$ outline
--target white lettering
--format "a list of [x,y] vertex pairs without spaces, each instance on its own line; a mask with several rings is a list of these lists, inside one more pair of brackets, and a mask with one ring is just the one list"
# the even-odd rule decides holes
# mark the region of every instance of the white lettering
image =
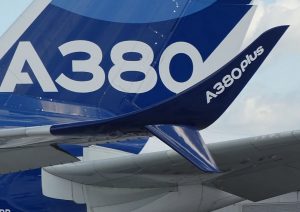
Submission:
[[232,70],[231,75],[234,80],[237,80],[241,78],[242,74],[242,73],[241,69],[237,68],[236,68]]
[[[214,92],[208,91],[206,92],[207,104],[209,104],[213,98],[216,98],[224,92],[225,92],[225,90],[233,85],[235,81],[239,80],[247,69],[247,67],[252,63],[249,63],[249,57],[251,60],[251,55],[246,55],[245,57],[246,59],[241,62],[239,68],[235,68],[232,70],[230,75],[228,75],[228,74],[224,76],[221,82],[218,82],[213,86]],[[254,62],[259,56],[263,54],[264,50],[262,46],[260,46],[254,53],[255,57],[254,58],[251,62]]]
[[71,79],[64,74],[61,74],[55,81],[64,88],[73,92],[80,93],[88,93],[96,91],[102,87],[105,81],[105,74],[103,69],[99,66],[102,60],[103,54],[102,56],[102,51],[99,46],[94,43],[88,41],[80,40],[76,40],[78,41],[73,41],[66,43],[59,47],[59,49],[64,57],[65,56],[73,53],[80,52],[88,53],[91,57],[87,60],[72,60],[72,72],[80,72],[92,74],[92,79],[85,81],[79,81]]
[[[159,65],[159,71],[161,79],[164,85],[171,91],[175,93],[179,93],[194,85],[199,82],[199,79],[201,79],[201,70],[203,66],[203,61],[201,56],[198,50],[192,45],[188,43],[184,42],[176,42],[178,43],[173,43],[173,44],[166,48],[161,57]],[[179,54],[184,54],[188,56],[191,60],[193,64],[193,68],[192,75],[189,80],[188,80],[184,82],[179,82],[173,79],[172,75],[171,74],[170,65],[173,58]],[[184,71],[186,70],[181,70]]]
[[[155,70],[151,65],[154,59],[154,55],[153,51],[150,46],[142,42],[136,41],[124,41],[114,46],[111,52],[111,58],[114,65],[110,70],[108,76],[110,84],[116,89],[122,92],[129,93],[144,93],[150,91],[156,85],[157,81],[157,74]],[[145,76],[144,80],[138,81],[127,81],[121,78],[121,74],[129,71],[142,72]],[[133,52],[138,53],[142,56],[140,60],[136,61],[128,61],[123,58],[124,54]]]
[[0,92],[14,92],[17,85],[33,84],[33,81],[28,73],[22,71],[26,62],[27,62],[41,87],[44,92],[57,92],[57,89],[41,60],[36,51],[30,42],[20,42],[17,48],[4,78],[0,87]]
[[[125,41],[117,44],[112,48],[110,56],[113,64],[108,73],[108,79],[113,88],[124,93],[144,93],[149,91],[154,88],[158,80],[158,75],[152,65],[154,61],[154,54],[152,48],[148,45],[139,41]],[[165,49],[159,61],[159,73],[162,83],[172,92],[179,93],[198,83],[201,78],[201,71],[204,66],[201,55],[197,49],[191,44],[184,42],[175,42]],[[90,75],[90,80],[81,81],[70,78],[67,74],[61,73],[55,82],[65,89],[77,93],[88,93],[97,91],[104,85],[106,76],[101,64],[103,57],[102,49],[96,44],[92,42],[83,40],[76,40],[65,43],[58,48],[64,57],[68,55],[80,52],[87,53],[90,57],[86,60],[72,60],[72,66],[71,73],[82,73]],[[0,92],[14,92],[17,85],[32,85],[33,81],[28,73],[23,70],[27,62],[33,74],[44,92],[58,92],[57,88],[38,54],[30,42],[20,42],[17,48],[0,87]],[[236,81],[240,79],[251,63],[264,53],[264,49],[261,45],[253,54],[245,56],[245,59],[241,62],[239,67],[232,69],[231,73],[226,75],[218,82],[213,86],[213,90],[206,92],[208,105],[213,98],[217,98],[220,95]],[[186,82],[179,82],[174,79],[171,74],[170,65],[175,56],[179,54],[183,54],[189,57],[193,65],[192,75]],[[136,72],[141,73],[145,76],[142,80],[136,81],[124,80],[121,75],[127,72]],[[140,55],[139,59],[131,61],[125,59],[124,56],[128,53],[136,53]]]
[[209,91],[207,91],[206,94],[207,100],[207,104],[209,104],[213,98],[217,98],[217,95]]

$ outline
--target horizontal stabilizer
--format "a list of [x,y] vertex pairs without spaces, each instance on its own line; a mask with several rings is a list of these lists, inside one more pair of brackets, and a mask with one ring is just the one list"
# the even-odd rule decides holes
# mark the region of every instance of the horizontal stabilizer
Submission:
[[160,139],[180,154],[191,162],[197,167],[201,170],[205,172],[219,172],[217,167],[214,161],[204,143],[199,131],[195,128],[190,127],[186,126],[164,125],[153,125],[146,127],[151,133]]

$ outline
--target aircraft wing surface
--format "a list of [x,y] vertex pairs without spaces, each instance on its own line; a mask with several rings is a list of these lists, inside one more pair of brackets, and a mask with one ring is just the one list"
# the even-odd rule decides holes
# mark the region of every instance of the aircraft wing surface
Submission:
[[[82,184],[91,185],[95,185],[103,187],[126,188],[150,188],[173,187],[177,185],[181,181],[186,181],[185,178],[198,176],[205,173],[200,171],[194,166],[174,151],[169,149],[168,151],[164,151],[135,155],[136,154],[116,155],[119,153],[112,152],[113,157],[86,161],[84,160],[80,162],[50,167],[45,168],[45,171],[58,177]],[[98,151],[98,155],[107,154],[107,149],[103,147],[97,147],[93,146],[89,151]]]
[[211,185],[219,189],[253,201],[258,201],[295,191],[300,189],[300,133],[298,130],[293,132],[275,134],[253,138],[244,139],[216,144],[210,146],[211,152],[220,168],[228,171],[223,175],[218,177],[210,182]]
[[294,131],[292,132],[275,134],[212,144],[207,145],[210,151],[220,169],[224,171],[223,173],[209,174],[201,172],[172,150],[136,155],[129,154],[89,161],[83,161],[76,163],[51,167],[45,169],[45,171],[58,177],[82,184],[94,185],[102,187],[125,188],[171,188],[179,184],[192,184],[196,182],[200,182],[204,184],[230,193],[249,200],[257,201],[273,197],[300,189],[300,131]]

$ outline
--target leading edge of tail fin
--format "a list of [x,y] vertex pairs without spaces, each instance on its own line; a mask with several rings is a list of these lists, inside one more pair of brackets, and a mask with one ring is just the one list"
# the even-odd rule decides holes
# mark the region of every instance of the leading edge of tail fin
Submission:
[[150,132],[172,148],[173,149],[188,160],[198,168],[203,171],[209,173],[218,173],[219,170],[210,154],[209,150],[207,149],[205,144],[198,130],[195,128],[187,126],[163,125],[154,125],[150,126],[145,126]]

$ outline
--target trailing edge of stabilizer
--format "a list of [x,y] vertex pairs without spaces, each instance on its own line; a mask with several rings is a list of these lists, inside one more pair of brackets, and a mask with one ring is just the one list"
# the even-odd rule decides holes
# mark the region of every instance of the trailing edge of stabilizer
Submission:
[[146,127],[150,132],[168,145],[188,160],[193,163],[196,167],[205,172],[213,173],[220,172],[216,165],[207,148],[198,130],[194,128],[187,126],[165,125],[151,125]]

